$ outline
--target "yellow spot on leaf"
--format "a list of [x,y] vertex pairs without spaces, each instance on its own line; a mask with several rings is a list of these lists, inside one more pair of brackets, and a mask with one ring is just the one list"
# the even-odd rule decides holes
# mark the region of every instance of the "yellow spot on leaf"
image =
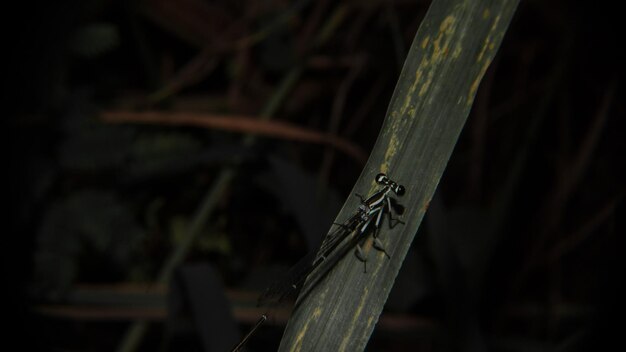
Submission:
[[487,36],[486,37],[480,52],[479,53],[477,58],[477,62],[481,62],[483,58],[487,51],[487,50],[492,51],[495,47],[494,42],[494,38],[496,35],[497,26],[499,22],[501,16],[497,16],[494,20],[494,21]]
[[419,93],[417,94],[421,97],[428,91],[428,87],[429,88],[433,78],[432,71],[431,71],[428,77],[428,79],[424,83],[420,89]]
[[312,314],[313,319],[307,319],[306,323],[298,333],[296,337],[296,341],[295,342],[293,351],[299,351],[301,350],[303,341],[306,334],[307,333],[310,322],[319,319],[322,313],[322,310],[318,307],[314,310],[313,315]]
[[449,30],[447,29],[450,29],[455,20],[455,18],[454,17],[449,15],[443,20],[440,26],[440,30],[441,32],[445,32]]
[[369,290],[365,287],[356,311],[352,317],[352,321],[349,325],[349,329],[343,337],[343,340],[338,350],[341,351],[353,350],[348,348],[351,340],[351,336],[353,335],[357,320],[360,320],[362,312],[365,305],[365,301],[369,295]]
[[322,310],[318,307],[314,310],[313,314],[313,318],[316,319],[320,317],[322,312]]
[[389,143],[387,147],[384,159],[385,161],[383,165],[381,165],[381,172],[386,173],[389,167],[388,162],[397,152],[398,147],[400,143],[397,135],[398,134],[393,131],[390,138]]
[[475,79],[472,83],[470,87],[470,90],[468,94],[467,100],[466,103],[471,104],[475,95],[481,80],[488,67],[490,63],[490,61],[485,61],[482,66],[479,73]]
[[460,44],[457,44],[457,45],[454,50],[452,54],[452,58],[455,59],[457,59],[460,55],[462,51]]

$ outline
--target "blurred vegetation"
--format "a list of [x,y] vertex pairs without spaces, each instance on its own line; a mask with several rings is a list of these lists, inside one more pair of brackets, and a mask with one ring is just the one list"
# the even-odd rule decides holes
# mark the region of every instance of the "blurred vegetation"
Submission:
[[[219,339],[220,328],[245,329],[258,314],[241,290],[261,290],[280,268],[292,264],[319,241],[360,173],[363,159],[373,147],[408,47],[429,4],[422,1],[197,1],[62,1],[6,11],[22,21],[3,31],[9,38],[6,85],[10,88],[3,129],[8,134],[7,163],[9,205],[4,262],[7,303],[17,310],[13,326],[32,338],[18,340],[23,349],[109,351],[120,347],[131,321],[153,321],[137,344],[139,350],[209,350],[206,340]],[[405,264],[368,348],[372,350],[588,350],[624,343],[611,319],[623,319],[624,230],[619,211],[624,197],[624,90],[618,12],[605,3],[522,1],[497,58],[480,86],[473,110]],[[222,285],[236,290],[226,292],[233,310],[216,329],[200,328],[192,312],[182,309],[184,320],[167,314],[168,308],[221,302]],[[208,289],[206,302],[178,292],[176,268],[209,263],[216,272],[214,289],[184,285],[182,292]],[[214,125],[140,120],[143,113],[158,113],[169,118],[193,114],[214,120]],[[275,350],[281,329],[269,325],[250,346],[250,350]],[[102,116],[121,112],[130,118],[113,123]],[[231,117],[229,125],[218,124],[220,117]]]

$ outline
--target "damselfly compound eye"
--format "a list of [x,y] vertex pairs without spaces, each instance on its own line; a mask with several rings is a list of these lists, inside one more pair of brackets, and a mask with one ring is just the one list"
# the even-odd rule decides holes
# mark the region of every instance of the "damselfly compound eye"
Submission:
[[405,187],[401,185],[394,184],[395,187],[394,190],[395,193],[400,196],[404,195],[405,191]]
[[383,173],[378,173],[380,174],[376,175],[375,180],[378,184],[385,185],[387,185],[389,181],[388,177]]

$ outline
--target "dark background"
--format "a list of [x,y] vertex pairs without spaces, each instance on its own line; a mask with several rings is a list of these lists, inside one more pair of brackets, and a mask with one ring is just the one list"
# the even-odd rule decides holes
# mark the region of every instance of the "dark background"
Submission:
[[[99,119],[103,111],[157,111],[258,117],[284,76],[300,65],[305,69],[273,117],[312,131],[328,131],[359,147],[366,155],[373,146],[405,56],[429,3],[424,1],[177,1],[89,1],[30,2],[4,10],[4,103],[6,217],[4,236],[3,291],[10,337],[21,349],[107,351],[118,347],[129,324],[128,311],[152,322],[139,350],[211,350],[211,346],[228,345],[255,320],[254,297],[280,270],[293,264],[324,234],[362,169],[363,162],[327,146],[274,136],[258,138],[253,147],[243,146],[240,132],[191,126],[112,124]],[[625,344],[619,330],[624,314],[624,246],[622,212],[624,193],[624,93],[621,21],[616,5],[563,1],[522,1],[498,54],[482,82],[470,116],[383,314],[367,349],[374,351],[539,350],[585,351]],[[170,285],[155,284],[161,268],[178,247],[217,175],[226,167],[235,167],[235,177],[223,192]],[[250,342],[250,350],[276,350],[284,320],[277,319]],[[344,6],[348,13],[325,42],[313,44],[325,25]],[[239,39],[261,34],[253,44],[233,45]],[[86,287],[101,295],[80,298]],[[210,322],[222,307],[223,321]]]

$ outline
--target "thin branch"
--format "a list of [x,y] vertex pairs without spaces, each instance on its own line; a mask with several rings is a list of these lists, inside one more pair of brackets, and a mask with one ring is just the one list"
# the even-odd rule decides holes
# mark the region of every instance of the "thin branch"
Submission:
[[109,123],[132,123],[181,126],[190,126],[224,130],[278,138],[327,145],[342,151],[359,163],[363,164],[367,155],[357,146],[348,141],[331,134],[324,133],[302,128],[286,122],[262,120],[258,118],[246,116],[228,116],[209,114],[199,114],[183,112],[169,113],[153,111],[143,112],[117,111],[106,111],[100,114],[102,121]]

